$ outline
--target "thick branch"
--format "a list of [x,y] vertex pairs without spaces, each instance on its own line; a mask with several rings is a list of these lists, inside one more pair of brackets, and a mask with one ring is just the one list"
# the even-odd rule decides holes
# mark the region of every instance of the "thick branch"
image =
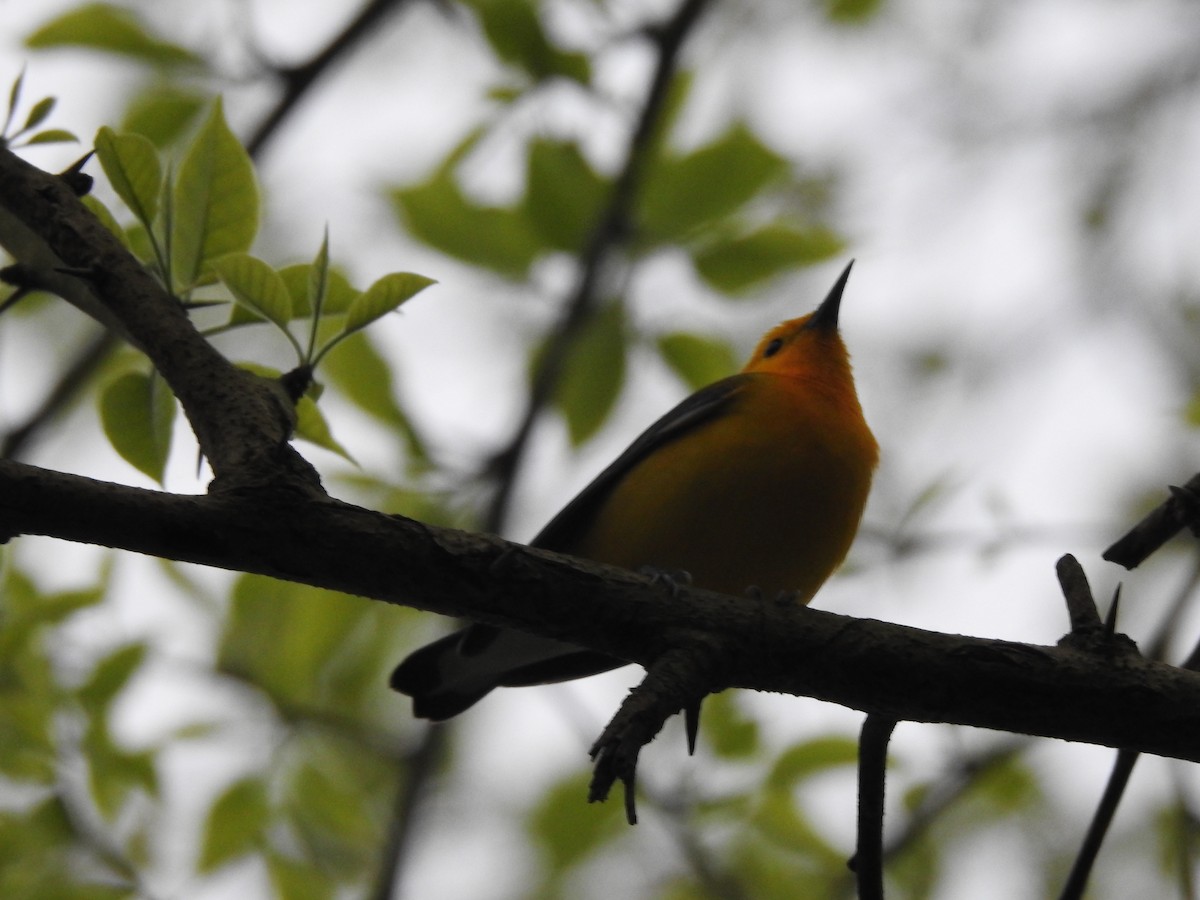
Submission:
[[[286,444],[290,435],[289,410],[267,381],[235,368],[198,333],[182,308],[83,204],[60,178],[37,169],[5,149],[0,149],[0,241],[22,264],[38,266],[40,275],[81,282],[87,290],[73,292],[93,300],[98,309],[84,309],[117,329],[144,350],[182,404],[203,451],[217,476],[229,486],[270,481],[288,472],[296,476],[294,483],[312,487],[317,481],[307,464]],[[73,296],[68,284],[60,294]],[[76,274],[66,275],[56,269],[65,268]]]
[[632,573],[507,543],[499,539],[430,526],[328,500],[304,500],[292,492],[175,496],[53,473],[11,461],[0,461],[0,535],[42,534],[290,580],[556,637],[647,665],[672,647],[670,635],[703,633],[722,649],[721,681],[711,688],[741,687],[813,697],[899,720],[954,723],[1131,749],[1200,762],[1200,675],[1124,653],[1107,654],[942,634],[799,607],[654,584]]

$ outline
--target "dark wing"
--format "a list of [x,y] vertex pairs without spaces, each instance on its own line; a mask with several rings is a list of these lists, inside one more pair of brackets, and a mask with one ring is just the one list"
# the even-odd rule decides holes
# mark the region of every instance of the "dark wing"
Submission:
[[[414,652],[395,669],[390,683],[394,689],[413,696],[415,715],[436,720],[446,719],[468,708],[497,686],[519,686],[573,679],[619,667],[625,662],[569,644],[475,623]],[[726,378],[691,395],[653,424],[579,494],[530,542],[533,546],[570,553],[577,537],[589,527],[590,521],[613,488],[636,465],[658,449],[727,410],[751,376],[743,374]],[[694,741],[694,715],[689,709],[689,740]]]
[[658,449],[682,436],[726,410],[752,376],[739,373],[712,384],[689,396],[655,422],[552,519],[529,544],[534,547],[569,553],[577,536],[586,530],[593,516],[615,486],[628,472]]

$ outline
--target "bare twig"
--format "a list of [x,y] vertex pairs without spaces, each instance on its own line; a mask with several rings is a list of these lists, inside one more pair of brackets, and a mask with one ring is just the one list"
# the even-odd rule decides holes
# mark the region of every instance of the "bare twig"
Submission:
[[276,103],[259,124],[247,143],[247,149],[253,157],[259,154],[316,81],[377,27],[387,16],[402,7],[407,0],[371,0],[347,26],[306,63],[279,70],[284,83],[284,91]]
[[856,876],[859,900],[883,900],[883,829],[887,755],[887,747],[896,724],[895,719],[868,713],[861,732],[858,774],[858,808],[856,852],[851,864]]
[[1136,567],[1186,526],[1195,527],[1200,523],[1200,474],[1194,476],[1182,487],[1171,486],[1171,496],[1146,516],[1125,535],[1103,552],[1103,558],[1132,570]]
[[674,16],[660,27],[648,32],[658,51],[657,63],[642,107],[627,144],[624,166],[616,177],[605,205],[580,256],[578,280],[534,373],[525,409],[513,437],[491,460],[487,470],[497,487],[484,522],[485,530],[499,534],[503,529],[517,472],[520,467],[535,422],[552,397],[562,375],[566,359],[595,310],[603,273],[615,250],[630,238],[630,215],[666,101],[682,45],[711,0],[684,0]]

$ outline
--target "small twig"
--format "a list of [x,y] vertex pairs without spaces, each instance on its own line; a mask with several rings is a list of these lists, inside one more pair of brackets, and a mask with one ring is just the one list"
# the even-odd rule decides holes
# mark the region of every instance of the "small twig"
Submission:
[[283,94],[257,127],[246,145],[251,156],[258,156],[266,144],[316,81],[361,40],[374,32],[380,21],[390,13],[399,9],[406,0],[371,0],[349,24],[319,52],[305,63],[279,71],[285,82]]
[[883,900],[883,829],[887,752],[889,740],[897,722],[893,719],[868,713],[861,730],[858,775],[858,809],[856,854],[849,864],[856,875],[859,900]]
[[1102,797],[1064,887],[1059,896],[1060,900],[1079,900],[1082,896],[1095,861],[1139,755],[1137,751],[1119,750]]
[[1094,633],[1102,628],[1102,623],[1084,570],[1073,555],[1067,554],[1058,559],[1056,570],[1066,603],[1072,635],[1080,635]]
[[657,63],[640,114],[627,144],[624,166],[616,177],[606,203],[580,255],[578,279],[560,319],[538,361],[523,415],[508,445],[494,455],[487,468],[497,487],[482,527],[488,532],[502,533],[515,480],[536,421],[553,396],[572,348],[594,312],[602,283],[602,274],[614,251],[630,238],[630,212],[642,180],[646,162],[666,101],[683,42],[711,0],[684,0],[674,16],[660,27],[647,31],[658,49]]
[[403,770],[399,776],[387,838],[380,856],[380,868],[370,896],[376,900],[389,900],[400,895],[397,889],[402,884],[405,859],[415,833],[413,824],[431,778],[441,764],[446,751],[448,730],[440,726],[432,726],[425,728],[417,745],[406,753],[400,763]]
[[1195,530],[1200,522],[1200,474],[1194,476],[1182,487],[1170,486],[1171,497],[1157,507],[1121,538],[1104,551],[1103,558],[1132,570],[1186,526]]
[[[1082,896],[1104,839],[1110,827],[1139,755],[1137,751],[1121,749],[1117,754],[1102,796],[1060,896],[1060,900],[1074,900]],[[1169,638],[1174,631],[1175,623],[1200,580],[1200,565],[1197,565],[1182,589],[1158,634],[1150,645],[1149,658],[1157,660],[1164,656]],[[1111,638],[1114,634],[1120,591],[1118,586],[1105,626],[1105,635]],[[1182,668],[1193,670],[1200,669],[1200,642],[1183,663]]]

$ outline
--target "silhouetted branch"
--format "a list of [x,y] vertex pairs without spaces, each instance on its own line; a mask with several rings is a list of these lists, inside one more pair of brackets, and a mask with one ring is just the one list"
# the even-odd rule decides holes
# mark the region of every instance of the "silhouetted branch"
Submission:
[[657,63],[639,115],[627,145],[624,165],[614,181],[607,201],[579,258],[577,283],[535,369],[525,409],[510,443],[492,458],[487,471],[496,482],[496,492],[484,521],[484,530],[499,534],[503,529],[517,472],[520,467],[535,422],[550,401],[561,378],[567,357],[595,310],[602,274],[612,255],[630,236],[630,215],[672,79],[676,71],[682,44],[712,0],[684,0],[675,15],[660,27],[647,31],[657,50]]

